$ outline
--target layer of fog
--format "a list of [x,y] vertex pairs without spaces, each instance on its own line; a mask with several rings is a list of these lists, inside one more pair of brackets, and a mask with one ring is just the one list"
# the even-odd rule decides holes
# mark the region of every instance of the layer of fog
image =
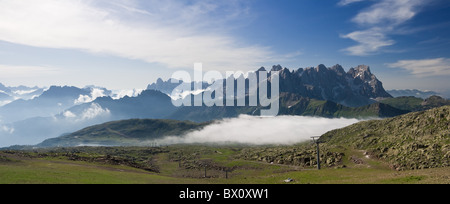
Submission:
[[360,121],[356,119],[334,119],[313,117],[293,116],[263,117],[258,117],[242,115],[238,118],[226,119],[219,121],[207,126],[201,130],[192,132],[184,136],[180,137],[171,136],[153,142],[164,145],[177,144],[204,143],[238,143],[258,145],[274,144],[289,145],[310,140],[312,136],[320,136],[331,130],[342,128]]

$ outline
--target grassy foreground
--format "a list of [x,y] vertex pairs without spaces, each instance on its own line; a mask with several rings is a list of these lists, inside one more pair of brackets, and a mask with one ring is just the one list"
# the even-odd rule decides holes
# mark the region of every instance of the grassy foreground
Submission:
[[345,184],[368,183],[383,184],[450,183],[450,167],[442,168],[400,171],[393,170],[386,164],[376,159],[372,159],[356,151],[349,153],[351,159],[346,157],[342,159],[342,165],[346,168],[326,167],[319,172],[313,167],[304,167],[245,160],[238,158],[243,149],[248,149],[253,147],[177,146],[160,148],[128,147],[95,147],[69,148],[26,151],[0,151],[0,184],[123,184],[284,184],[287,178],[293,178],[293,184],[316,184],[341,183]]

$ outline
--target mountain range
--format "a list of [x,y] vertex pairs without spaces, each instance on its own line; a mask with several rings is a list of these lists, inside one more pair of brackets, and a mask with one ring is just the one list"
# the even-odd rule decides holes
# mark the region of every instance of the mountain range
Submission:
[[369,66],[361,65],[351,69],[346,73],[341,65],[336,65],[328,68],[324,65],[320,65],[314,68],[301,68],[292,72],[288,68],[283,68],[279,65],[273,67],[271,71],[280,71],[280,92],[284,92],[296,94],[305,97],[319,100],[330,101],[350,107],[358,107],[371,104],[375,102],[375,99],[384,98],[393,98],[390,94],[385,91],[382,84],[371,71]]
[[408,97],[404,97],[390,98],[382,100],[381,103],[386,104],[399,109],[411,112],[427,110],[432,108],[450,105],[450,100],[442,98],[443,97],[437,96],[432,96],[428,98],[424,99],[410,96]]
[[387,92],[390,94],[394,97],[415,97],[424,99],[428,98],[432,96],[441,96],[441,94],[433,91],[423,91],[415,89],[411,90],[412,89],[408,89],[404,90],[388,90]]
[[28,100],[38,96],[42,94],[45,90],[45,88],[33,87],[20,86],[16,87],[8,87],[0,83],[0,106],[2,106],[9,103],[19,99]]
[[[118,94],[104,88],[92,86],[81,88],[67,86],[63,87],[52,86],[39,95],[27,100],[17,100],[0,107],[0,146],[19,144],[36,144],[46,139],[57,137],[63,134],[74,132],[88,126],[112,121],[132,119],[167,119],[184,121],[205,122],[227,118],[237,117],[242,114],[257,115],[265,108],[260,106],[252,107],[247,106],[241,107],[209,107],[205,106],[195,107],[175,107],[172,103],[173,96],[171,94],[176,85],[160,79],[149,85],[147,90],[140,92],[133,91],[131,95]],[[391,117],[413,111],[399,106],[393,107],[393,103],[380,103],[379,101],[394,99],[390,94],[386,92],[381,81],[373,74],[368,66],[360,65],[345,72],[342,66],[338,65],[328,68],[323,65],[315,67],[297,69],[292,71],[277,64],[269,72],[279,72],[280,78],[280,115],[296,115],[307,116],[360,118]],[[202,90],[197,90],[187,93],[187,95],[200,94],[208,88],[209,84],[202,82]],[[245,97],[249,97],[249,92],[247,88]],[[260,71],[266,69],[262,67]]]
[[23,120],[29,118],[43,116],[51,116],[56,114],[62,111],[75,105],[74,102],[76,100],[81,96],[90,94],[90,90],[75,88],[77,87],[62,87],[52,86],[47,90],[40,95],[31,99],[27,100],[23,99],[19,99],[0,107],[0,115],[4,117],[2,117],[3,122],[7,123],[12,122]]

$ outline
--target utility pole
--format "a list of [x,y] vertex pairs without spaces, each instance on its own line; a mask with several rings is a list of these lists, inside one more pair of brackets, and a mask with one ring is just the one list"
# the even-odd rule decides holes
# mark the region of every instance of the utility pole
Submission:
[[321,169],[320,164],[320,148],[319,144],[320,144],[319,140],[320,136],[316,136],[314,137],[310,137],[314,140],[313,141],[317,146],[317,165],[319,171]]

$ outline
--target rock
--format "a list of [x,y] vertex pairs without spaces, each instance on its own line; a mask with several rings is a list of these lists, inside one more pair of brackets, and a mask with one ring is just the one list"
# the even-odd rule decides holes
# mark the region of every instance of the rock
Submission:
[[355,156],[351,156],[350,158],[350,162],[351,161],[356,164],[364,164],[365,162],[361,159]]
[[290,178],[287,179],[283,181],[286,183],[290,183],[295,181],[294,180]]

